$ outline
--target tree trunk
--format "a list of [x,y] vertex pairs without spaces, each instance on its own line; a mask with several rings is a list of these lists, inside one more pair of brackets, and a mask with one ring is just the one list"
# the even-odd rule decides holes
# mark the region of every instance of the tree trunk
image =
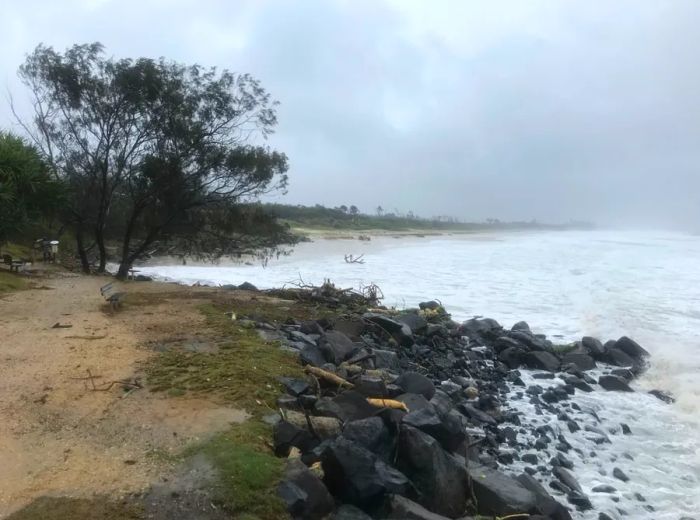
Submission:
[[87,274],[90,274],[90,265],[85,247],[84,246],[82,225],[77,223],[76,230],[76,235],[77,251],[81,264],[82,271]]
[[129,270],[131,267],[131,263],[128,262],[123,260],[120,264],[117,272],[116,277],[119,280],[126,280],[128,275]]
[[107,254],[104,239],[103,226],[98,225],[95,230],[95,238],[99,253],[99,265],[97,271],[99,273],[104,273],[106,269],[106,258]]

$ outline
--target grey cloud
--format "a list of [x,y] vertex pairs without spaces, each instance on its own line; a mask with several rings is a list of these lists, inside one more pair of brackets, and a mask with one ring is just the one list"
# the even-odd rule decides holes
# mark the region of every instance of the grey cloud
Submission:
[[[56,6],[54,2],[13,2],[0,22],[3,53],[0,59],[3,80],[18,97],[22,93],[13,75],[23,56],[41,41],[61,49],[75,42],[100,40],[117,56],[158,56],[252,72],[280,102],[280,125],[270,144],[288,153],[292,163],[290,193],[283,199],[294,203],[355,204],[367,211],[378,205],[427,215],[450,214],[468,219],[497,218],[563,221],[573,218],[614,224],[637,223],[693,227],[700,217],[700,150],[696,144],[700,135],[699,70],[700,38],[694,24],[700,14],[700,4],[694,1],[550,2],[427,2],[287,1],[249,2],[75,1]],[[12,123],[6,110],[0,110],[0,125]]]

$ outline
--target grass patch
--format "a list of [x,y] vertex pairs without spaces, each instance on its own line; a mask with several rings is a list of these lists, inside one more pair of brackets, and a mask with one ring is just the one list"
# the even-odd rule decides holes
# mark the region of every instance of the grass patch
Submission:
[[258,419],[254,418],[243,423],[236,425],[227,433],[219,435],[207,442],[189,449],[188,455],[203,454],[213,463],[218,473],[218,481],[212,489],[215,499],[237,519],[275,520],[287,517],[285,506],[276,494],[276,486],[282,474],[285,461],[276,457],[272,452],[268,444],[272,428]]
[[62,497],[40,497],[27,506],[9,516],[6,520],[53,520],[60,519],[83,520],[139,520],[144,518],[141,510],[132,505],[113,502],[105,498],[99,497],[91,499],[81,499]]
[[27,288],[27,281],[23,277],[16,274],[5,271],[0,271],[0,293],[21,290]]
[[212,328],[212,340],[220,344],[217,352],[194,352],[175,347],[152,358],[146,368],[147,381],[152,391],[166,391],[173,396],[182,395],[188,392],[214,395],[253,413],[269,408],[274,409],[276,399],[280,392],[280,386],[276,379],[282,375],[301,376],[302,370],[295,356],[280,350],[276,344],[264,341],[255,330],[243,327],[237,322],[226,317],[222,308],[211,304],[205,304],[199,307],[206,317],[208,326]]

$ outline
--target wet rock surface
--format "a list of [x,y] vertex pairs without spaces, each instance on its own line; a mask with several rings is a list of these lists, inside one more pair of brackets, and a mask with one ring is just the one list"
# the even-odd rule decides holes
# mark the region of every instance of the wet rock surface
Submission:
[[[611,436],[632,434],[626,424],[603,422],[596,412],[572,401],[575,396],[609,392],[633,392],[630,383],[647,365],[648,352],[628,337],[605,343],[588,336],[569,346],[556,345],[521,321],[508,330],[490,318],[475,318],[458,325],[437,302],[423,302],[419,308],[400,312],[374,308],[331,319],[300,323],[290,320],[280,328],[285,348],[298,350],[300,363],[310,366],[307,380],[282,380],[285,393],[278,401],[283,417],[274,427],[275,452],[280,456],[299,456],[299,463],[320,468],[322,476],[303,499],[303,488],[290,477],[279,488],[294,518],[314,518],[315,511],[328,507],[323,489],[334,499],[332,518],[351,519],[413,518],[431,520],[481,515],[502,516],[526,512],[532,518],[566,520],[588,511],[587,515],[618,515],[625,509],[591,511],[600,496],[636,500],[627,475],[632,460],[620,453],[607,466],[598,460],[597,449],[611,442]],[[584,464],[590,464],[606,476],[605,484],[583,487],[576,476]],[[656,391],[648,399],[664,399],[668,394]],[[317,421],[332,418],[332,423]]]

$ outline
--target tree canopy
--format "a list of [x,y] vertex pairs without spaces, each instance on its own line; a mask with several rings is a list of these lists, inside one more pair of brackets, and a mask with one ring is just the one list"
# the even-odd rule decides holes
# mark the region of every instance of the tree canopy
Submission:
[[62,186],[50,176],[46,166],[36,149],[21,138],[10,133],[0,132],[0,245],[22,234],[29,225],[55,214],[58,210],[61,202]]
[[[287,183],[288,157],[261,144],[277,125],[276,104],[253,76],[194,65],[188,66],[161,59],[117,59],[106,57],[101,43],[74,46],[62,53],[40,44],[20,68],[20,76],[31,92],[34,110],[33,120],[24,125],[49,165],[70,188],[69,220],[74,229],[83,268],[89,271],[88,242],[95,242],[98,254],[98,270],[105,270],[108,239],[120,244],[118,276],[125,276],[132,263],[152,250],[179,244],[192,254],[215,255],[235,254],[245,248],[260,246],[260,228],[253,231],[245,226],[261,222],[259,212],[250,216],[239,205],[272,191],[285,189]],[[267,245],[292,240],[282,227],[267,219],[264,228]]]

